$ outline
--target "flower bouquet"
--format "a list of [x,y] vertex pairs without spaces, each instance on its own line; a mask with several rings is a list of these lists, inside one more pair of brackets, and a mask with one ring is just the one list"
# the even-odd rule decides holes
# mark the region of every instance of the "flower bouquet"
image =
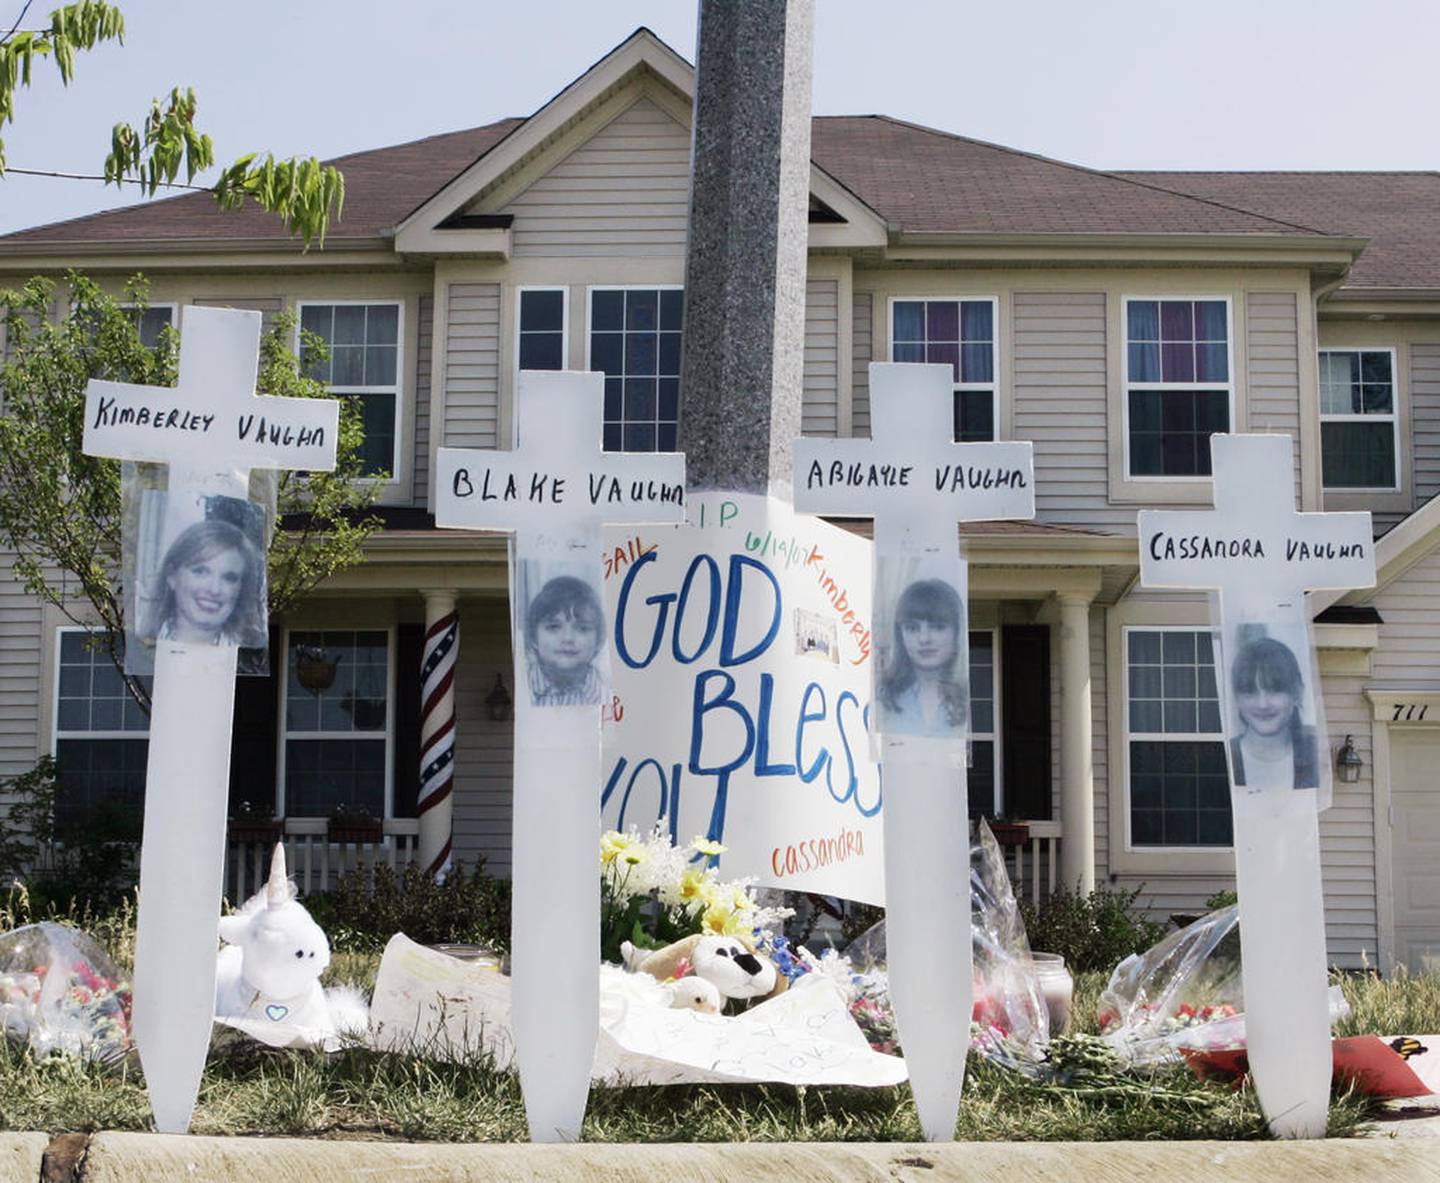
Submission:
[[0,936],[0,1024],[7,1037],[41,1055],[61,1053],[99,1062],[120,1059],[130,1048],[130,985],[97,943],[83,932],[47,921],[17,929]]

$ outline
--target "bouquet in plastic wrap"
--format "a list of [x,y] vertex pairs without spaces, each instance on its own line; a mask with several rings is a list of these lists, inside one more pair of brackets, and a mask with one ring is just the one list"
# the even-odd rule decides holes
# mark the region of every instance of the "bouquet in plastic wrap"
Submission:
[[[1184,1051],[1212,1051],[1245,1048],[1245,1020],[1237,904],[1210,913],[1164,939],[1142,954],[1130,955],[1115,968],[1097,1004],[1101,1036],[1129,1063],[1148,1065],[1182,1060]],[[1349,1010],[1338,987],[1333,987],[1330,996],[1332,1022]]]
[[[976,844],[971,849],[971,889],[974,995],[971,1048],[991,1058],[1014,1066],[1041,1061],[1049,1036],[1049,1017],[1001,850],[983,821]],[[869,982],[883,982],[886,956],[885,925],[883,920],[854,941],[845,952],[855,972]],[[859,1009],[851,1008],[863,1030],[894,1040],[894,1023],[887,992],[871,987]]]
[[95,940],[83,932],[55,923],[45,922],[16,929],[0,936],[0,1022],[7,1037],[39,1054],[62,1053],[100,1062],[120,1058],[130,1049],[130,985]]

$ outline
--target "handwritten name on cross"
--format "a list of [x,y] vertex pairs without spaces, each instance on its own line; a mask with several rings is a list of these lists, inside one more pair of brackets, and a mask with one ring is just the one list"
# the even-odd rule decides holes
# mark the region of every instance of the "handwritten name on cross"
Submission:
[[602,373],[521,371],[516,392],[517,445],[513,450],[438,449],[436,523],[443,527],[515,531],[522,555],[530,538],[542,535],[592,539],[597,548],[603,524],[683,522],[684,518],[684,456],[676,453],[605,453],[601,447],[603,428],[603,377]]
[[956,543],[955,524],[959,521],[1025,519],[1034,517],[1033,450],[1030,442],[953,443],[953,381],[951,367],[902,363],[872,363],[870,370],[872,409],[872,439],[799,439],[795,445],[795,506],[806,513],[873,517],[876,547],[883,550],[953,550]]
[[196,486],[196,491],[245,496],[249,469],[332,470],[335,466],[339,411],[339,401],[259,396],[255,391],[261,318],[258,312],[188,306],[184,314],[177,386],[164,388],[92,379],[87,388],[83,449],[87,454],[135,461],[164,463],[170,466],[170,488]]
[[1247,619],[1284,610],[1302,620],[1304,593],[1311,590],[1364,588],[1375,583],[1375,552],[1369,512],[1298,513],[1294,508],[1293,440],[1283,435],[1214,435],[1211,439],[1214,492],[1214,510],[1188,511],[1145,510],[1139,513],[1141,580],[1146,587],[1213,589],[1220,591],[1223,614],[1236,613]]
[[[220,909],[237,650],[230,645],[191,645],[169,640],[157,644],[148,751],[136,947],[133,1026],[158,1130],[181,1133],[188,1127],[205,1061],[214,1013],[216,927]],[[246,498],[250,468],[334,469],[339,409],[338,401],[262,397],[255,394],[261,317],[257,312],[191,307],[184,312],[178,386],[166,388],[93,380],[87,386],[83,448],[90,455],[167,464],[170,494],[215,494]]]
[[[532,704],[523,679],[525,605],[515,604],[516,686],[512,863],[512,1024],[521,1085],[533,1141],[573,1141],[580,1135],[598,1033],[599,893],[595,868],[600,835],[601,713],[598,705],[544,706]],[[516,390],[517,447],[509,451],[438,449],[436,520],[443,527],[513,531],[511,596],[522,587],[515,568],[533,559],[576,559],[600,581],[603,524],[684,522],[684,456],[676,454],[621,454],[602,451],[603,374],[521,371]],[[564,948],[568,955],[557,963],[553,951]]]

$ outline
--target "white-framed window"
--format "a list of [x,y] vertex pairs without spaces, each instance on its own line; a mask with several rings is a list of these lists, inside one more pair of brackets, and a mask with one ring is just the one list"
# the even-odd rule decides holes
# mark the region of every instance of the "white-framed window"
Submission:
[[1233,841],[1230,794],[1217,681],[1214,638],[1210,630],[1181,627],[1128,627],[1123,630],[1126,684],[1126,747],[1128,798],[1128,847],[1133,848],[1229,848]]
[[998,319],[998,301],[993,298],[891,298],[891,360],[897,362],[924,362],[949,365],[952,369],[954,396],[954,440],[989,442],[997,438],[996,388],[996,335]]
[[1000,747],[998,656],[995,629],[969,630],[970,725],[969,734],[968,786],[973,810],[991,816],[1002,816],[1004,811],[1003,784],[1000,766]]
[[[57,767],[56,822],[82,822],[104,809],[139,810],[143,798],[148,750],[148,718],[126,689],[124,681],[103,645],[93,642],[91,631],[77,627],[62,627],[55,632],[55,685],[52,748]],[[148,689],[152,679],[142,676],[139,681]]]
[[166,328],[179,325],[179,312],[178,305],[171,303],[153,303],[142,308],[127,303],[120,306],[135,315],[141,343],[150,348],[155,348],[159,343],[162,332]]
[[1327,349],[1319,352],[1322,470],[1325,489],[1397,491],[1399,487],[1398,452],[1398,423],[1395,381],[1396,353],[1393,348]]
[[1229,298],[1125,298],[1124,303],[1126,341],[1124,390],[1126,474],[1131,478],[1194,478],[1211,476],[1210,434],[1230,431],[1233,415],[1231,311]]
[[386,474],[390,481],[396,480],[400,465],[399,447],[401,435],[403,308],[399,301],[299,302],[300,331],[315,334],[327,343],[329,355],[327,361],[300,345],[304,373],[328,384],[336,395],[352,398],[360,404],[363,419],[362,472],[366,475]]
[[673,451],[676,447],[680,386],[683,301],[683,287],[655,285],[646,287],[593,287],[587,290],[587,369],[603,371],[605,376],[603,448],[612,451]]
[[561,287],[520,287],[517,292],[516,339],[516,367],[522,370],[560,370],[565,368],[568,321],[568,289]]
[[[284,642],[286,672],[282,694],[283,739],[280,754],[281,816],[325,818],[339,811],[389,818],[393,810],[393,769],[395,634],[392,628],[372,629],[287,630]],[[335,678],[327,688],[308,689],[299,682],[299,663],[303,656],[334,663]]]

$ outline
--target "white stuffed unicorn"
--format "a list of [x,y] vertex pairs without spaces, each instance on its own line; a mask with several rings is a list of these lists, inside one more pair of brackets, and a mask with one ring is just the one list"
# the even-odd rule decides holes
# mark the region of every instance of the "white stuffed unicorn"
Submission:
[[219,934],[224,944],[218,953],[215,1012],[217,1019],[273,1046],[314,1046],[334,1050],[342,1044],[341,1036],[362,1036],[368,1024],[368,1010],[361,994],[345,986],[324,990],[318,979],[330,963],[330,949],[324,932],[296,898],[296,889],[287,877],[283,844],[276,844],[267,885],[234,914],[219,919]]

